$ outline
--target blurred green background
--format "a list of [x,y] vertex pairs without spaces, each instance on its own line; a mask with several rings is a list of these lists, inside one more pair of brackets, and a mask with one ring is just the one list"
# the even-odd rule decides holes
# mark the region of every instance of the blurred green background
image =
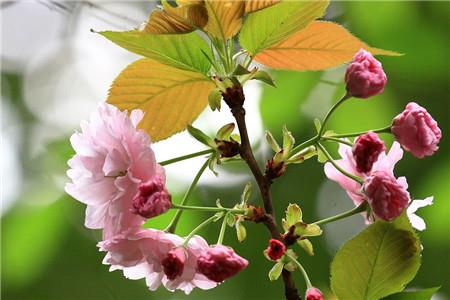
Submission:
[[[5,144],[2,148],[2,198],[1,295],[3,299],[57,300],[62,299],[187,299],[183,292],[169,293],[162,288],[156,292],[148,292],[144,282],[127,280],[119,271],[108,273],[108,267],[101,263],[104,255],[95,246],[101,233],[88,230],[83,226],[85,206],[64,194],[66,162],[73,153],[69,143],[69,136],[77,126],[72,123],[61,130],[57,120],[68,118],[74,113],[66,108],[87,105],[93,108],[102,96],[82,98],[86,102],[74,103],[69,90],[60,91],[57,106],[45,114],[41,114],[49,103],[36,87],[60,85],[63,77],[42,77],[29,52],[20,57],[14,55],[33,45],[22,39],[8,44],[6,30],[11,30],[21,22],[30,22],[21,31],[25,37],[35,24],[20,13],[26,12],[40,23],[47,13],[69,22],[54,35],[41,31],[33,39],[45,36],[76,48],[68,35],[84,19],[87,24],[103,19],[107,24],[126,20],[126,25],[115,26],[122,29],[135,21],[128,19],[135,11],[138,16],[130,19],[144,20],[153,3],[124,3],[135,10],[120,15],[106,2],[83,11],[78,2],[65,2],[65,8],[54,6],[51,1],[40,3],[27,2],[40,8],[17,7],[15,3],[2,3],[2,107],[2,135]],[[434,194],[435,204],[418,212],[426,220],[427,229],[419,234],[424,245],[422,266],[410,287],[419,288],[443,286],[435,299],[450,299],[450,204],[449,200],[450,166],[448,151],[450,76],[449,50],[450,2],[332,2],[326,18],[344,24],[351,32],[373,46],[405,53],[403,57],[379,57],[390,80],[384,94],[365,100],[350,100],[333,117],[329,126],[339,133],[383,127],[413,99],[426,107],[438,122],[443,132],[440,151],[432,157],[418,160],[407,153],[396,169],[396,174],[407,176],[412,196],[418,200]],[[286,124],[300,142],[314,134],[313,118],[321,117],[342,92],[344,67],[323,72],[296,73],[280,71],[273,72],[278,89],[263,86],[259,105],[263,127],[270,130],[279,138],[282,124]],[[303,209],[305,221],[312,221],[351,208],[351,202],[337,185],[326,180],[321,165],[311,159],[302,165],[289,167],[287,174],[272,187],[278,221],[288,203],[299,203]],[[262,255],[269,237],[262,225],[247,224],[248,239],[243,245],[237,242],[233,230],[229,229],[225,241],[251,262],[245,271],[211,291],[194,290],[189,299],[282,299],[282,282],[268,282],[267,273],[272,265]],[[317,255],[309,257],[299,250],[300,258],[315,285],[329,293],[329,262],[341,244],[364,227],[359,215],[349,219],[326,226],[322,237],[312,239]],[[246,180],[226,185],[201,183],[191,204],[213,205],[216,198],[221,198],[224,205],[232,205],[239,196]],[[98,40],[99,36],[89,35],[89,40],[75,40],[98,60],[108,51],[119,51],[110,43],[99,52],[89,41]],[[180,234],[188,233],[206,215],[186,212],[180,225]],[[90,69],[95,75],[75,84],[77,91],[89,90],[96,85],[95,76],[102,69]],[[214,243],[218,233],[218,223],[203,233],[209,242]],[[249,172],[241,163],[221,170],[232,174]],[[56,75],[64,67],[57,56],[53,62],[43,66],[52,68]],[[179,200],[187,184],[182,179],[178,187],[174,184],[175,201]],[[164,227],[171,215],[165,215],[151,222],[151,226]],[[104,82],[109,82],[126,63],[108,60],[117,67]],[[304,284],[300,274],[294,274],[297,285],[303,292]],[[270,155],[266,147],[259,151],[261,162]],[[187,171],[193,177],[199,165]],[[72,56],[70,50],[57,55]],[[96,87],[106,93],[107,86]],[[54,30],[58,23],[47,24]],[[251,199],[258,201],[256,193]]]

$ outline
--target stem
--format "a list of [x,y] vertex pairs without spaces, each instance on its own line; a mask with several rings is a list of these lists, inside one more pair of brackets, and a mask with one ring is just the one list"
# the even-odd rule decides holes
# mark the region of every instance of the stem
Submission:
[[349,98],[351,96],[346,93],[340,100],[333,105],[327,113],[322,123],[318,136],[322,136],[326,124],[332,114],[343,102]]
[[327,158],[330,163],[339,171],[346,176],[352,179],[361,184],[365,183],[364,182],[361,178],[352,174],[351,174],[343,169],[338,165],[327,151],[320,143],[316,143],[317,147],[322,151]]
[[291,155],[288,157],[291,157],[298,152],[303,149],[310,146],[315,144],[319,139],[319,136],[317,135],[295,147],[291,150]]
[[[241,138],[240,153],[242,159],[246,162],[254,177],[258,185],[263,202],[264,203],[265,217],[263,222],[273,238],[280,239],[281,237],[280,233],[277,228],[273,211],[270,189],[271,182],[264,176],[257,163],[250,144],[245,119],[245,110],[242,105],[237,105],[229,104],[230,108],[233,115],[236,120]],[[291,273],[284,269],[282,274],[285,290],[285,296],[287,300],[300,300],[297,289]],[[239,103],[240,101],[234,101]],[[244,99],[236,99],[240,100]]]
[[205,150],[193,153],[179,157],[163,161],[159,163],[162,166],[168,165],[174,163],[185,160],[203,155],[209,154],[215,151],[212,149],[208,149],[206,150]]
[[229,213],[228,213],[224,216],[220,231],[217,243],[218,245],[222,245],[226,229],[227,221],[227,217]]
[[333,137],[323,137],[320,139],[327,141],[332,141],[347,145],[351,147],[354,145],[351,142],[341,139]]
[[[197,184],[201,176],[208,165],[208,159],[202,166],[196,175],[193,181],[184,195],[182,200],[180,204],[181,206],[185,205],[187,201],[191,195]],[[178,210],[168,226],[165,230],[167,232],[173,233],[175,230],[178,222],[180,218],[183,211],[184,210]]]
[[186,210],[202,211],[217,212],[230,212],[238,214],[243,214],[247,211],[243,209],[238,209],[219,207],[209,207],[191,206],[187,206],[175,204],[172,204],[172,205],[171,209]]
[[187,246],[189,241],[195,234],[196,233],[201,229],[218,218],[216,217],[218,216],[214,215],[212,216],[201,223],[195,228],[191,231],[191,233],[186,237],[184,242],[183,245],[185,247]]
[[[330,137],[336,138],[351,137],[355,137],[368,132],[369,131],[360,131],[362,132],[358,132],[343,134],[339,134],[333,135]],[[382,128],[371,130],[370,131],[377,133],[391,133],[391,125],[389,125],[387,126]]]
[[297,259],[288,254],[286,254],[287,257],[296,264],[298,268],[302,274],[304,278],[305,282],[307,286],[307,289],[312,288],[313,286],[306,272],[306,271]]
[[317,221],[311,224],[322,225],[333,222],[338,220],[343,219],[364,211],[367,209],[367,203],[365,200],[363,203],[356,207],[350,210],[340,214],[327,218]]

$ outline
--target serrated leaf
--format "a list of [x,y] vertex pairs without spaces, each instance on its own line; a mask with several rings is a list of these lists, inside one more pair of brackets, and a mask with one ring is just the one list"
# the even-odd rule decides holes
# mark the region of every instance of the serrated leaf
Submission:
[[263,82],[273,87],[277,87],[276,86],[274,82],[273,79],[269,73],[265,71],[257,71],[252,77],[251,79],[258,80]]
[[241,31],[239,40],[242,47],[248,51],[251,55],[255,55],[262,50],[280,42],[306,26],[317,18],[322,16],[325,10],[328,5],[328,1],[286,1],[256,12],[249,15],[245,21]]
[[297,243],[309,256],[313,256],[314,255],[314,251],[312,243],[307,239],[297,239]]
[[308,237],[318,236],[322,234],[322,231],[319,225],[313,224],[308,224],[301,222],[297,222],[295,225],[295,229],[294,233],[299,236],[303,236]]
[[286,210],[286,220],[288,227],[289,227],[297,223],[302,221],[302,211],[300,207],[296,204],[289,204]]
[[320,21],[314,21],[305,28],[295,33],[279,43],[268,48],[256,55],[254,59],[258,62],[272,68],[302,71],[309,70],[322,70],[338,66],[351,60],[357,51],[363,48],[375,55],[392,55],[396,56],[401,54],[394,52],[371,47],[354,36],[343,27],[335,23]]
[[402,291],[407,283],[413,279],[420,266],[420,243],[406,216],[402,215],[393,223],[378,221],[344,244],[335,257],[331,266],[331,287],[338,299],[371,300],[379,299],[394,293]]
[[211,138],[200,130],[192,126],[188,125],[187,128],[188,131],[190,135],[198,141],[209,147],[215,148],[215,144],[212,138]]
[[220,111],[221,106],[222,94],[219,89],[213,89],[208,96],[208,102],[211,109],[211,110],[215,111],[216,109]]
[[117,32],[109,31],[100,32],[101,35],[120,46],[132,52],[146,57],[167,65],[180,69],[202,73],[206,74],[212,65],[202,52],[203,52],[213,57],[211,50],[207,43],[195,32],[181,35],[159,34],[158,35],[145,33],[136,31]]
[[282,272],[284,267],[284,263],[282,261],[278,261],[271,269],[268,274],[270,281],[274,281],[278,279],[280,276]]
[[215,85],[201,74],[178,69],[162,64],[150,59],[141,59],[131,64],[115,79],[109,92],[107,102],[114,105],[123,110],[141,109],[145,113],[143,119],[139,124],[139,128],[146,130],[153,141],[159,141],[183,130],[196,119],[206,106],[208,95]]
[[246,0],[245,3],[245,14],[251,13],[257,11],[271,6],[280,2],[282,0]]
[[428,300],[432,299],[432,296],[441,288],[439,287],[432,287],[434,288],[429,288],[425,289],[410,291],[405,291],[391,295],[385,298],[382,299],[384,300],[412,300],[410,299],[419,300]]
[[244,1],[228,0],[223,0],[219,1],[213,0],[205,0],[205,6],[207,10],[208,14],[208,21],[204,29],[209,34],[224,41],[228,40],[238,33],[241,27],[242,23],[242,18],[244,14]]

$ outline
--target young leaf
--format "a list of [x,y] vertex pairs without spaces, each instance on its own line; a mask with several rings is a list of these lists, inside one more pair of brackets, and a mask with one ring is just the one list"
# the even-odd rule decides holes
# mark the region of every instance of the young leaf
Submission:
[[281,147],[279,146],[277,142],[273,136],[270,131],[266,131],[265,136],[268,143],[271,147],[274,152],[277,153],[281,150]]
[[297,244],[310,256],[314,256],[314,251],[312,243],[307,239],[297,239]]
[[250,198],[252,191],[252,186],[251,182],[248,182],[245,187],[243,192],[241,196],[241,203],[243,204],[247,203]]
[[208,14],[208,21],[205,27],[205,31],[214,37],[219,38],[225,41],[231,38],[238,33],[241,27],[242,22],[242,18],[244,14],[244,1],[228,0],[223,0],[219,1],[215,0],[205,0],[205,4]]
[[109,92],[107,102],[114,105],[123,110],[141,109],[146,114],[138,126],[147,131],[153,141],[159,141],[185,129],[187,125],[192,123],[207,105],[208,94],[214,89],[215,85],[201,74],[178,69],[162,64],[150,59],[141,59],[131,64],[115,79]]
[[334,293],[339,299],[370,300],[378,299],[403,290],[405,285],[414,278],[420,265],[420,241],[411,226],[406,216],[402,215],[393,223],[378,221],[344,244],[335,257],[331,266],[331,286]]
[[139,31],[116,32],[110,31],[99,32],[102,35],[118,45],[134,53],[147,57],[164,64],[177,68],[185,70],[198,72],[206,74],[209,71],[211,64],[202,52],[203,52],[213,57],[211,50],[206,42],[195,32],[181,35],[161,35],[149,34]]
[[295,138],[293,137],[291,132],[287,129],[286,125],[284,125],[282,130],[283,132],[283,149],[284,153],[286,156],[289,155],[290,151],[292,150],[293,146],[295,143]]
[[215,111],[216,109],[220,111],[221,106],[222,94],[219,89],[215,89],[211,91],[208,97],[208,102],[211,109],[211,110]]
[[215,148],[214,147],[216,146],[215,143],[212,138],[211,138],[200,130],[192,126],[188,125],[187,128],[188,131],[190,135],[196,139],[198,141],[209,147]]
[[317,18],[322,16],[325,10],[328,5],[328,1],[286,1],[256,12],[249,15],[243,25],[240,35],[240,45],[252,55],[254,55],[266,48],[278,43],[306,26]]
[[284,266],[284,262],[280,261],[278,261],[271,269],[268,274],[270,281],[274,281],[278,279],[280,276],[283,270]]
[[322,234],[322,230],[321,229],[318,225],[314,224],[308,224],[301,222],[297,222],[295,225],[295,229],[294,233],[299,236],[303,236],[308,237],[318,236]]
[[321,121],[317,118],[314,119],[314,123],[317,133],[319,133],[321,129],[322,124],[321,126]]
[[245,241],[246,237],[247,234],[246,229],[242,223],[241,220],[238,220],[235,224],[236,232],[238,241],[241,243]]
[[359,49],[363,48],[375,55],[391,55],[395,56],[400,54],[396,52],[373,48],[358,39],[340,25],[330,22],[316,21],[311,23],[305,28],[295,33],[279,43],[268,48],[256,55],[254,59],[258,62],[272,68],[294,70],[302,71],[307,70],[321,70],[341,65],[351,60],[355,54]]
[[221,127],[218,131],[216,135],[216,138],[220,140],[229,140],[230,137],[232,133],[235,128],[235,124],[234,123],[230,123]]
[[269,73],[264,71],[257,71],[252,77],[252,79],[258,80],[263,82],[273,87],[277,87],[276,86],[274,82],[273,79]]
[[236,221],[235,215],[231,214],[227,214],[226,217],[227,218],[226,221],[228,226],[233,227],[235,225]]
[[233,75],[239,76],[240,75],[245,75],[250,73],[250,71],[242,66],[241,64],[238,64],[233,72]]
[[278,3],[281,1],[279,0],[246,0],[245,3],[245,14],[251,13],[268,7]]
[[286,210],[286,220],[289,227],[297,223],[302,221],[302,211],[300,207],[296,204],[289,204]]
[[408,291],[404,291],[399,293],[393,294],[385,298],[382,299],[384,300],[412,300],[410,299],[419,300],[428,300],[432,299],[432,296],[441,288],[439,287],[432,287],[434,288],[429,288],[420,290]]

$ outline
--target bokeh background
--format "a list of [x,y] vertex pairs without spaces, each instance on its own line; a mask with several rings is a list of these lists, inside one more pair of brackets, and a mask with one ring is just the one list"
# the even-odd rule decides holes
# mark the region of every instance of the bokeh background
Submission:
[[[156,2],[70,2],[36,1],[1,2],[1,52],[2,142],[0,159],[2,172],[1,249],[1,295],[3,299],[55,300],[60,299],[187,299],[182,292],[171,293],[164,290],[149,293],[143,281],[127,281],[119,271],[111,272],[101,262],[104,255],[95,246],[101,234],[83,227],[85,207],[64,193],[66,162],[73,153],[68,138],[106,96],[109,85],[120,70],[138,57],[117,47],[89,30],[124,30],[138,27],[147,17]],[[426,220],[428,228],[419,234],[424,244],[422,267],[410,287],[419,288],[442,286],[435,299],[450,299],[449,146],[447,135],[449,131],[450,2],[384,2],[332,2],[326,17],[344,25],[356,35],[373,46],[405,53],[403,57],[380,57],[389,79],[385,93],[368,100],[350,100],[333,117],[329,126],[339,133],[385,126],[411,100],[417,101],[427,108],[439,123],[444,135],[438,154],[419,161],[407,153],[397,167],[396,174],[408,176],[412,196],[418,200],[434,194],[435,204],[418,212]],[[343,92],[343,67],[321,72],[273,72],[278,89],[253,83],[246,90],[252,140],[261,162],[271,154],[262,139],[264,129],[270,129],[278,138],[285,123],[299,141],[307,139],[314,133],[313,118],[322,116]],[[337,185],[325,179],[321,165],[311,159],[302,165],[290,167],[285,176],[273,185],[273,197],[279,219],[288,203],[298,203],[303,208],[306,221],[312,221],[351,208],[351,202]],[[272,264],[262,256],[269,235],[261,225],[247,224],[248,238],[244,244],[239,244],[232,229],[227,232],[226,241],[251,262],[245,271],[211,291],[194,290],[189,299],[282,299],[282,282],[268,282],[267,273]],[[326,226],[322,237],[313,239],[316,255],[310,258],[300,251],[300,259],[309,273],[313,283],[324,291],[329,292],[329,265],[333,255],[344,241],[363,228],[362,218],[355,217]],[[251,178],[243,163],[221,168],[219,178],[207,173],[203,176],[191,204],[213,205],[218,197],[227,206],[238,200],[245,183]],[[202,162],[200,158],[167,167],[169,187],[177,202]],[[155,145],[156,156],[162,160],[203,149],[183,133]],[[205,112],[195,125],[210,133],[232,118],[228,111],[218,113]],[[206,216],[200,213],[185,213],[179,227],[179,234],[186,234]],[[212,244],[217,239],[218,224],[202,232]],[[149,226],[164,228],[171,215],[165,215],[149,222]],[[294,274],[298,286],[303,291],[304,284],[300,274]],[[260,201],[255,193],[251,201]],[[387,143],[393,142],[389,136],[385,136]]]

